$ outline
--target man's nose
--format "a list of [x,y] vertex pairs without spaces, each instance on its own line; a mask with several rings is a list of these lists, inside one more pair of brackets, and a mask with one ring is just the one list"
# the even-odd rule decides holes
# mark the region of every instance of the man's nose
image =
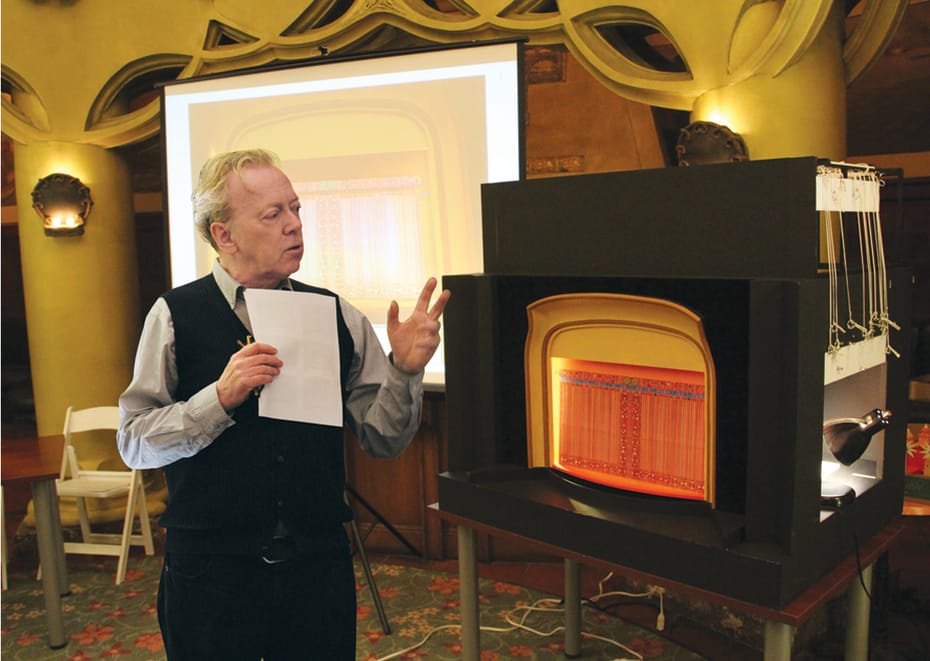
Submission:
[[293,211],[288,211],[289,215],[288,217],[288,221],[285,226],[287,233],[292,233],[296,231],[300,231],[302,228],[302,221],[300,217],[299,212]]

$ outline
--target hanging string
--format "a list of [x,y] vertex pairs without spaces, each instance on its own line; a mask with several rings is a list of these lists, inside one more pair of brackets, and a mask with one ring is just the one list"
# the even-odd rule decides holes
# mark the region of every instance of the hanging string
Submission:
[[[863,339],[884,336],[886,352],[899,355],[890,345],[889,328],[900,329],[890,318],[887,297],[887,273],[879,208],[880,188],[884,183],[874,166],[833,162],[828,165],[819,165],[817,172],[817,209],[824,224],[829,280],[830,329],[828,339],[828,351],[835,351],[842,347],[841,333],[845,333],[839,321],[839,262],[842,263],[848,315],[846,329],[859,331]],[[848,243],[843,216],[844,212],[855,214],[862,282],[860,294],[861,320],[856,320],[853,312],[847,248]],[[834,223],[838,226],[839,241],[834,233]],[[837,242],[842,254],[838,257],[836,253]]]
[[889,328],[900,330],[899,326],[890,318],[887,295],[887,266],[885,256],[883,234],[879,209],[880,189],[885,183],[880,174],[874,168],[865,175],[869,181],[869,185],[863,189],[865,194],[870,197],[866,201],[873,239],[872,244],[875,256],[874,298],[875,306],[872,323],[878,334],[886,337],[886,352],[900,358],[900,354],[890,345],[890,337]]
[[[860,264],[862,269],[861,305],[862,323],[857,326],[862,330],[865,338],[871,337],[873,333],[873,321],[875,316],[874,299],[874,255],[872,229],[862,205],[864,204],[861,186],[853,186],[853,197],[859,241]],[[852,172],[848,175],[851,180],[861,181],[860,173]]]
[[845,329],[839,324],[839,314],[838,291],[837,266],[834,231],[834,212],[824,208],[825,204],[820,202],[824,192],[824,178],[831,174],[831,170],[825,166],[818,166],[817,185],[817,199],[821,225],[824,229],[824,239],[828,273],[829,313],[828,351],[837,351],[842,345],[839,335],[845,333]]
[[[854,319],[847,253],[847,242],[842,212],[852,207],[852,191],[841,169],[837,167],[819,166],[817,178],[818,190],[818,209],[829,211],[828,242],[827,250],[830,274],[830,303],[836,307],[836,325],[832,334],[828,350],[835,351],[844,346],[839,336],[847,331],[839,323],[839,289],[837,264],[841,263],[843,267],[843,281],[847,306],[847,315],[846,328],[859,331],[864,334],[867,330],[865,326],[857,323]],[[839,242],[834,239],[832,228],[834,217],[839,233]],[[836,254],[835,243],[839,245],[842,254],[838,260]]]
[[879,173],[874,168],[863,171],[850,172],[848,177],[862,182],[861,188],[862,203],[858,212],[861,218],[866,239],[866,248],[869,252],[869,312],[868,325],[872,335],[884,336],[886,352],[899,357],[899,353],[891,346],[889,328],[899,330],[899,326],[890,319],[887,296],[887,268],[885,258],[883,235],[879,208],[880,188],[885,184]]
[[829,347],[831,351],[837,351],[842,345],[840,335],[845,334],[846,330],[839,322],[838,280],[836,250],[834,231],[834,223],[837,218],[841,221],[841,216],[831,211],[820,211],[822,224],[824,222],[829,284]]

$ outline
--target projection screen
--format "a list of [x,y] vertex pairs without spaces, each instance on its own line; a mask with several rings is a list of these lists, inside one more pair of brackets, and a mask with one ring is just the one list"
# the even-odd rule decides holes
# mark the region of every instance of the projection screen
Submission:
[[[211,154],[258,146],[276,152],[301,199],[305,252],[297,280],[333,289],[367,314],[387,347],[383,324],[390,299],[399,300],[402,316],[409,312],[426,277],[483,271],[480,196],[482,183],[519,180],[524,174],[522,42],[508,41],[334,59],[324,56],[299,65],[180,81],[162,87],[164,164],[171,285],[178,286],[210,272],[216,254],[195,234],[190,196],[201,165]],[[427,369],[427,383],[442,383],[442,350]]]

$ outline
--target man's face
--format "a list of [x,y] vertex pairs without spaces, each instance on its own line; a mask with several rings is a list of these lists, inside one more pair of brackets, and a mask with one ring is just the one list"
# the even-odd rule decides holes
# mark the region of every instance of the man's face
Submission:
[[298,214],[300,203],[291,183],[281,170],[268,166],[251,166],[230,174],[228,180],[230,218],[225,224],[214,223],[211,229],[217,242],[221,263],[233,277],[244,286],[254,288],[275,288],[286,278],[298,270],[303,253],[302,224]]

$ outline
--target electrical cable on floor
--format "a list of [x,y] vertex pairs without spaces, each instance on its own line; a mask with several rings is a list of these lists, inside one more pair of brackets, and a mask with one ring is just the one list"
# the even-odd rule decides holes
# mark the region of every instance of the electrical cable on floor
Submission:
[[[526,624],[527,618],[533,613],[563,613],[565,608],[558,606],[564,602],[560,599],[543,598],[528,606],[518,606],[503,614],[510,627],[501,627],[479,626],[480,631],[504,633],[520,630],[542,637],[548,637],[565,630],[565,626],[558,626],[548,631],[541,631]],[[608,597],[621,596],[636,598],[659,597],[659,611],[656,624],[656,630],[663,631],[665,622],[664,605],[664,588],[650,584],[646,592],[636,593],[618,591],[604,592],[604,585],[613,575],[612,571],[600,581],[597,595],[583,600],[596,606],[598,600]],[[428,632],[421,641],[411,646],[377,659],[376,661],[389,661],[413,651],[425,644],[433,634],[443,630],[461,629],[461,625],[454,624],[437,627]],[[581,632],[581,636],[616,646],[632,657],[611,659],[613,661],[643,661],[643,656],[619,642],[607,637],[587,632]],[[522,616],[516,616],[522,612]]]
[[398,651],[392,653],[386,656],[378,658],[376,661],[388,661],[413,651],[425,644],[433,634],[443,630],[460,629],[461,625],[445,625],[437,627],[429,631],[421,641],[413,645]]
[[[426,643],[434,634],[443,630],[461,629],[461,625],[456,624],[437,627],[428,632],[421,641],[401,650],[396,651],[383,657],[379,657],[376,661],[388,661],[402,656],[417,649]],[[636,658],[615,658],[610,661],[645,661],[643,656],[612,639],[588,632],[581,632],[581,636],[593,639],[616,646],[635,657]],[[522,628],[532,633],[545,637],[564,630],[564,626],[560,626],[548,633],[539,633],[528,627],[511,627],[505,628],[481,626],[480,631],[506,633]]]
[[588,599],[592,602],[596,604],[599,600],[607,597],[618,596],[633,598],[644,598],[658,596],[659,600],[659,612],[657,616],[656,627],[656,631],[663,631],[665,626],[664,600],[665,588],[654,585],[647,585],[647,592],[637,593],[618,591],[604,592],[604,584],[613,576],[613,572],[609,572],[598,584],[598,594]]
[[[525,624],[526,619],[531,613],[536,612],[563,613],[565,609],[557,606],[563,601],[555,599],[540,599],[531,606],[519,606],[505,614],[505,619],[513,625],[513,629],[520,629],[542,637],[547,637],[565,630],[565,626],[559,626],[549,631],[545,632],[534,629]],[[610,638],[583,631],[579,634],[583,637],[601,641],[617,647],[636,658],[615,659],[614,661],[643,661],[643,656],[619,642]],[[525,611],[522,618],[517,622],[510,618],[518,611]],[[542,607],[541,604],[550,604]]]

